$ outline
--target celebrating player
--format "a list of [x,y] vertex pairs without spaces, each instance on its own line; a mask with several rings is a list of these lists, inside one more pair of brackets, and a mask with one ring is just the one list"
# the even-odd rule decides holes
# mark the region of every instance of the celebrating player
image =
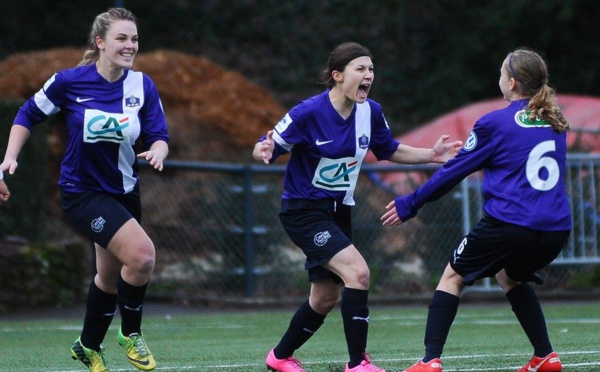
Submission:
[[17,157],[35,125],[61,110],[65,113],[67,132],[66,152],[62,162],[59,183],[61,190],[61,205],[66,216],[79,231],[95,243],[97,273],[89,288],[86,313],[81,336],[75,340],[71,350],[72,357],[82,362],[93,372],[108,371],[101,346],[118,306],[122,324],[117,333],[118,343],[124,347],[129,362],[140,370],[152,370],[156,368],[156,362],[142,335],[141,328],[143,303],[148,283],[154,268],[155,250],[153,243],[141,226],[141,205],[137,161],[134,146],[139,137],[145,150],[137,155],[159,171],[163,170],[163,161],[168,153],[168,137],[165,117],[156,87],[151,79],[144,74],[131,70],[138,47],[138,36],[135,16],[124,8],[112,8],[96,17],[91,29],[89,47],[78,67],[62,70],[53,75],[36,94],[23,105],[14,119],[4,160],[0,168],[13,174],[17,167]]
[[367,98],[374,78],[373,65],[370,50],[356,43],[348,42],[338,46],[330,54],[327,68],[322,73],[321,78],[328,88],[325,92],[305,100],[290,110],[275,127],[254,146],[253,157],[269,164],[283,154],[292,152],[285,173],[284,190],[279,218],[290,239],[304,251],[311,288],[309,297],[297,310],[279,344],[267,354],[266,364],[269,370],[283,372],[303,372],[301,364],[293,355],[322,325],[326,316],[341,298],[341,311],[350,360],[345,367],[345,372],[379,372],[384,370],[372,364],[366,350],[369,319],[368,298],[370,273],[366,262],[352,242],[351,207],[355,204],[353,194],[362,162],[368,150],[372,150],[378,159],[386,159],[394,162],[412,164],[434,162],[443,163],[456,154],[462,145],[460,141],[447,143],[448,136],[442,136],[432,149],[415,148],[399,143],[393,139],[379,104]]
[[425,334],[425,356],[405,372],[441,372],[442,368],[440,357],[451,326],[457,312],[460,296],[465,286],[473,284],[477,279],[495,276],[534,349],[533,358],[518,371],[558,372],[562,370],[562,365],[550,342],[543,312],[536,294],[528,282],[533,281],[541,285],[544,279],[537,272],[555,259],[567,241],[571,231],[571,213],[564,187],[564,175],[567,149],[566,132],[570,127],[557,104],[554,90],[548,86],[548,74],[546,64],[539,54],[521,47],[504,58],[500,71],[499,87],[505,99],[510,102],[506,108],[486,114],[477,121],[463,149],[415,192],[395,199],[387,205],[388,211],[380,218],[385,226],[398,225],[412,218],[425,203],[438,199],[471,173],[483,169],[484,216],[454,250],[430,303]]

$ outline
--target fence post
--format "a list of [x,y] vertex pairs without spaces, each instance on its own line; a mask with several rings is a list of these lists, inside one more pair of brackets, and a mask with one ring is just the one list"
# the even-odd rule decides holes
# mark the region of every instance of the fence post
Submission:
[[252,175],[252,171],[250,166],[244,166],[243,171],[243,189],[245,214],[244,223],[245,247],[245,277],[246,281],[245,290],[246,297],[250,298],[254,297],[254,246],[253,233],[254,229],[253,212],[253,198]]

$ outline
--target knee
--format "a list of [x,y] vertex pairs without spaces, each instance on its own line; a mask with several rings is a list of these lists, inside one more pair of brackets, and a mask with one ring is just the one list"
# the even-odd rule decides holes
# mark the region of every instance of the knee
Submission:
[[348,287],[365,290],[369,289],[370,275],[370,271],[367,265],[356,267],[351,271],[351,277],[346,279],[344,284]]
[[340,300],[340,293],[339,292],[335,293],[331,293],[326,295],[314,296],[310,296],[310,304],[314,311],[318,313],[323,315],[327,314],[333,310],[336,305]]
[[131,269],[141,274],[149,274],[153,272],[155,263],[155,254],[154,247],[152,243],[142,246],[137,246],[133,248],[135,250],[131,256],[131,259],[124,264]]

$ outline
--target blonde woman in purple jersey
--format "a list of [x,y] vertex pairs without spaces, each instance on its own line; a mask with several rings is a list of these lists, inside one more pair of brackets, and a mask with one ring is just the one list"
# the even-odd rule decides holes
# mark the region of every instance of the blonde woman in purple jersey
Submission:
[[[148,75],[131,69],[138,49],[138,36],[135,16],[124,8],[112,8],[96,17],[90,33],[89,47],[78,67],[60,70],[50,78],[39,91],[22,106],[14,119],[4,160],[0,168],[13,174],[17,168],[18,155],[34,127],[48,117],[60,111],[64,112],[67,130],[67,143],[60,174],[61,206],[67,218],[79,232],[94,242],[97,273],[90,285],[86,305],[86,312],[81,335],[74,342],[71,349],[72,358],[81,361],[92,372],[107,372],[102,343],[118,307],[121,321],[116,337],[117,341],[124,349],[128,362],[139,369],[147,371],[156,369],[156,361],[147,346],[141,330],[143,306],[146,290],[155,264],[155,246],[141,225],[141,204],[137,158],[146,159],[155,170],[161,171],[168,152],[168,135],[165,117],[156,87]],[[144,149],[140,154],[135,152],[136,142]]]

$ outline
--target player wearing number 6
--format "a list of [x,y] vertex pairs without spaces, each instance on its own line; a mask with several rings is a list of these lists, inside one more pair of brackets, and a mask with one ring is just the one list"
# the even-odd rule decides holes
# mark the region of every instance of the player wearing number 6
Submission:
[[384,226],[399,225],[413,217],[426,202],[434,201],[452,189],[467,176],[476,171],[483,170],[483,218],[463,239],[452,253],[429,306],[425,335],[425,356],[406,371],[442,372],[441,354],[459,305],[459,298],[465,286],[471,285],[478,279],[495,276],[533,347],[533,358],[517,372],[562,372],[562,365],[550,342],[543,312],[536,294],[528,282],[542,284],[543,279],[537,271],[545,267],[555,259],[567,241],[571,230],[571,213],[564,185],[564,174],[567,148],[565,131],[571,127],[563,116],[556,102],[555,91],[549,87],[546,63],[537,53],[522,47],[507,55],[501,66],[499,85],[505,99],[510,102],[506,108],[488,113],[479,119],[458,155],[443,166],[423,185],[410,195],[398,197],[387,205],[387,211],[381,218]]

